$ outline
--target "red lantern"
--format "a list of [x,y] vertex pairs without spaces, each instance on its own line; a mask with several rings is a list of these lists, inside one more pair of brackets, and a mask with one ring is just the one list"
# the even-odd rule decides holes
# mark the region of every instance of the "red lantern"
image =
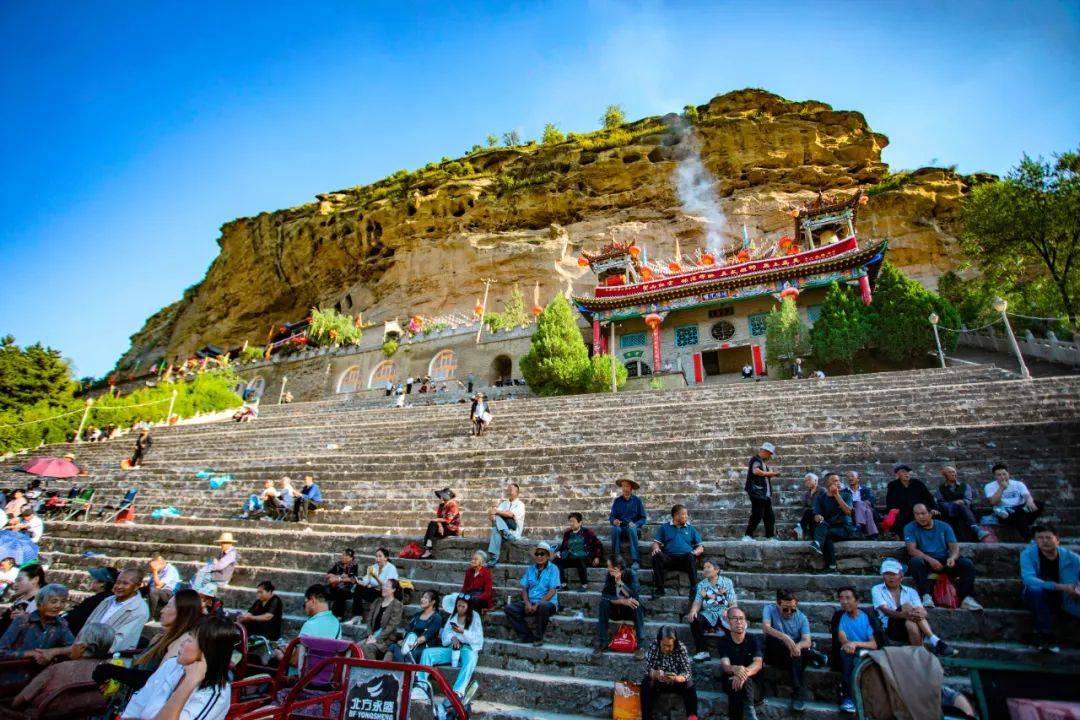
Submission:
[[631,246],[628,250],[628,252],[631,257],[636,259],[640,254],[640,248],[636,246]]
[[748,250],[744,248],[738,251],[736,255],[736,260],[740,263],[748,262],[750,259],[750,254]]
[[797,300],[800,292],[796,287],[792,286],[788,286],[781,291],[780,294],[781,299],[785,299],[790,297],[793,301]]
[[683,267],[677,262],[672,262],[668,264],[668,269],[672,272],[681,272]]
[[532,313],[537,317],[541,315],[544,309],[542,306],[537,304],[532,307]]
[[868,204],[870,198],[866,195],[862,195],[859,199],[859,205],[864,205]]
[[701,254],[701,265],[706,266],[711,266],[715,264],[715,258],[712,254],[708,253]]
[[660,315],[656,313],[650,313],[644,317],[644,321],[649,328],[654,331],[658,328],[662,321],[662,319]]
[[794,243],[794,239],[790,236],[786,236],[781,237],[779,241],[779,248],[784,251],[787,251]]
[[790,217],[794,219],[798,217],[800,213],[800,209],[794,209],[788,212],[788,213]]
[[651,269],[647,267],[643,267],[641,270],[641,276],[644,281],[650,281],[653,277],[653,273]]
[[789,255],[794,255],[799,253],[800,249],[798,245],[793,245],[787,249],[786,254]]
[[577,262],[580,267],[588,267],[590,264],[589,260],[583,256],[579,257]]

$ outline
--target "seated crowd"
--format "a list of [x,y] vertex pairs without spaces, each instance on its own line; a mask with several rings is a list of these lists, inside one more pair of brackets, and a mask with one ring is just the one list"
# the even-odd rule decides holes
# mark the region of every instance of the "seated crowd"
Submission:
[[[936,584],[952,581],[958,608],[981,611],[975,594],[976,568],[959,541],[987,540],[998,525],[1033,541],[1019,556],[1024,605],[1032,612],[1039,648],[1056,653],[1064,617],[1080,618],[1080,556],[1061,546],[1054,528],[1036,522],[1044,506],[1000,464],[981,494],[996,523],[981,520],[970,489],[950,466],[942,469],[943,481],[935,494],[904,465],[896,465],[882,513],[856,471],[805,476],[804,510],[794,534],[823,556],[826,572],[838,573],[836,544],[892,534],[904,541],[904,560],[882,554],[879,582],[868,592],[869,606],[855,586],[841,586],[829,628],[813,628],[794,588],[778,589],[760,618],[748,619],[735,581],[723,574],[723,561],[707,555],[704,540],[683,504],[670,507],[670,519],[653,527],[648,550],[652,569],[651,598],[642,593],[640,546],[648,516],[636,480],[619,479],[608,517],[608,548],[579,512],[568,512],[567,525],[558,543],[525,540],[526,505],[517,482],[506,485],[504,498],[491,509],[487,551],[475,550],[458,590],[443,597],[431,587],[414,596],[412,583],[400,575],[389,549],[381,546],[363,569],[353,548],[344,548],[323,579],[304,592],[302,637],[340,640],[348,629],[367,658],[457,668],[453,689],[466,703],[479,687],[473,676],[485,644],[484,625],[499,608],[519,641],[542,646],[573,572],[576,591],[588,592],[590,570],[604,568],[592,658],[596,662],[610,650],[631,653],[642,664],[641,715],[648,720],[660,694],[680,695],[688,717],[697,718],[696,664],[716,659],[730,718],[754,718],[763,697],[759,676],[766,667],[780,671],[792,689],[791,710],[803,711],[810,696],[805,681],[807,668],[833,668],[838,674],[840,708],[853,714],[852,675],[860,654],[892,644],[926,648],[941,657],[958,653],[930,624]],[[12,706],[30,708],[62,687],[93,681],[109,693],[85,692],[71,700],[120,718],[225,718],[230,703],[230,659],[242,625],[252,649],[262,647],[266,662],[300,673],[305,650],[292,651],[283,631],[284,605],[270,580],[259,582],[251,608],[230,618],[216,595],[230,583],[239,561],[232,533],[223,531],[216,541],[220,551],[188,579],[160,553],[149,558],[146,571],[95,567],[88,571],[93,592],[68,610],[69,589],[49,581],[41,564],[16,567],[11,557],[0,561],[0,577],[9,607],[0,617],[0,660],[26,660],[16,670],[24,683]],[[246,514],[301,520],[324,501],[310,475],[296,492],[287,477],[249,498]],[[775,537],[773,445],[765,442],[749,461],[745,487],[752,505],[745,540],[763,523],[767,539]],[[461,535],[461,512],[453,491],[443,487],[416,558],[432,559],[439,541]],[[688,576],[687,596],[678,613],[687,626],[665,623],[647,643],[646,624],[651,605],[659,606],[674,572]],[[492,573],[508,544],[528,549],[529,559],[513,593],[501,607],[494,594]],[[946,688],[941,703],[969,714],[973,712],[964,696]],[[33,500],[15,492],[7,506],[21,515]],[[431,697],[427,677],[418,675],[412,697]],[[814,632],[830,637],[829,655],[815,647]],[[144,630],[152,619],[161,626],[144,645]],[[128,654],[124,667],[106,661],[112,653]],[[611,622],[624,623],[613,636]],[[688,649],[679,636],[692,638]]]

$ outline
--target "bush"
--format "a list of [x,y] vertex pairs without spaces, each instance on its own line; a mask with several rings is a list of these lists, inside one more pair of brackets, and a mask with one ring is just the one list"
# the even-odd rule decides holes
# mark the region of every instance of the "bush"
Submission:
[[263,347],[252,345],[247,345],[239,354],[236,361],[240,364],[247,364],[258,361],[263,359],[265,355],[265,348]]
[[[611,392],[611,367],[612,359],[611,355],[592,355],[582,386],[586,392]],[[628,375],[627,367],[617,360],[615,361],[616,383],[618,389],[625,385]]]
[[698,124],[700,117],[697,105],[689,104],[684,106],[683,117],[691,124]]
[[557,294],[539,317],[530,350],[519,362],[523,376],[534,392],[546,396],[577,392],[581,388],[583,377],[590,367],[588,352],[569,303],[562,294]]
[[392,357],[397,351],[399,346],[397,341],[391,338],[385,341],[382,346],[382,351],[385,357]]
[[311,314],[311,321],[306,335],[312,343],[321,347],[333,347],[359,344],[362,338],[362,331],[352,316],[340,313],[333,309],[329,309],[322,311],[312,307]]
[[624,129],[619,128],[611,131],[599,134],[594,137],[584,138],[580,140],[581,147],[586,150],[599,151],[630,144],[634,138],[630,132]]
[[[879,353],[890,361],[915,366],[919,359],[936,350],[933,331],[927,317],[934,311],[938,314],[942,326],[952,328],[960,327],[960,316],[952,304],[907,277],[889,262],[883,262],[878,276],[870,313],[873,343]],[[957,341],[956,333],[941,332],[941,339],[944,350],[954,349]]]
[[542,144],[547,145],[554,145],[565,141],[565,135],[552,123],[547,123],[544,127],[542,135]]
[[621,127],[626,121],[624,112],[620,105],[612,104],[607,107],[601,119],[601,123],[605,129],[613,129]]
[[[199,374],[191,382],[167,383],[151,388],[142,388],[117,398],[106,394],[95,400],[87,420],[87,426],[114,424],[124,429],[142,420],[165,422],[173,389],[178,393],[172,412],[181,417],[190,417],[198,413],[215,412],[239,407],[243,401],[233,390],[240,382],[231,371],[219,370]],[[78,428],[85,406],[84,399],[69,398],[59,405],[44,401],[23,409],[0,413],[0,454],[38,446],[43,443],[64,443]],[[43,420],[32,425],[18,425],[32,420]]]
[[800,318],[795,301],[791,298],[784,298],[779,306],[772,309],[766,319],[766,357],[770,376],[782,378],[791,377],[791,363],[796,356],[805,354],[808,349],[806,343],[807,331]]
[[820,316],[810,331],[810,342],[816,361],[820,363],[841,362],[850,373],[854,371],[854,358],[857,353],[868,345],[870,338],[870,324],[869,311],[852,289],[833,282],[822,304]]

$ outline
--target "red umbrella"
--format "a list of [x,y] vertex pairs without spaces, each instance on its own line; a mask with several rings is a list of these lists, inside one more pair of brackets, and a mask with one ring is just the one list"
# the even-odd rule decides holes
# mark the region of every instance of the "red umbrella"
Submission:
[[72,462],[65,458],[47,457],[43,457],[32,460],[22,467],[25,472],[41,476],[57,478],[64,478],[77,476],[80,472],[79,468]]

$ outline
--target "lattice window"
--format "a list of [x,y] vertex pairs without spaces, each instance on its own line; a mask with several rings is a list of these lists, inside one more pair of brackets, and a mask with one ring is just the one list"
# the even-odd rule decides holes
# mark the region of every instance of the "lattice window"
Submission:
[[816,323],[816,321],[820,318],[822,309],[822,305],[813,305],[807,307],[807,317],[810,324]]
[[748,325],[750,335],[756,337],[766,335],[766,325],[767,313],[761,313],[759,314],[748,316]]
[[685,347],[697,345],[699,341],[698,325],[688,325],[675,328],[675,347]]
[[451,350],[447,349],[439,352],[434,356],[429,366],[429,374],[433,380],[449,380],[454,378],[457,367],[456,354]]
[[641,346],[645,346],[647,341],[646,333],[642,332],[637,333],[632,333],[624,334],[619,337],[620,347],[622,349]]
[[735,333],[735,327],[730,321],[722,320],[714,324],[711,329],[711,334],[713,338],[720,341],[724,341],[730,339]]
[[396,376],[396,368],[392,360],[384,360],[378,364],[373,371],[369,380],[368,387],[373,389],[385,387],[387,381],[393,382]]

